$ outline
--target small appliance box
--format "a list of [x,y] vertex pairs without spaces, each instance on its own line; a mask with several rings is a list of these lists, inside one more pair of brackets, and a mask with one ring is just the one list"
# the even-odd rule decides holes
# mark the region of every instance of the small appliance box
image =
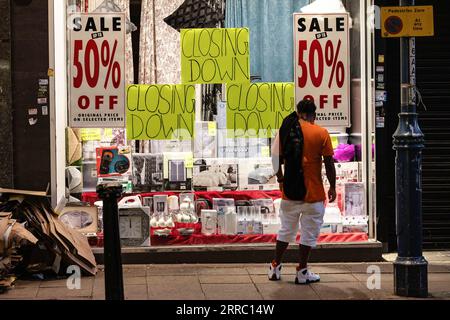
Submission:
[[164,190],[163,167],[163,154],[132,154],[132,161],[133,167],[132,172],[133,190],[137,192],[156,192]]
[[192,152],[168,152],[163,154],[163,162],[164,184],[164,190],[184,191],[188,190],[192,190],[193,162],[193,156]]
[[279,185],[277,182],[275,173],[272,166],[272,161],[270,157],[264,158],[255,158],[239,159],[239,190],[279,190]]
[[357,182],[355,183],[344,183],[344,216],[366,216],[366,212],[364,202],[364,191],[365,193],[364,183]]
[[215,159],[198,159],[194,161],[193,176],[193,182],[194,190],[203,191],[213,191],[234,190],[238,190],[238,165],[236,159],[221,159],[217,158]]
[[217,158],[217,123],[210,121],[195,122],[194,152],[194,158]]
[[213,198],[213,208],[217,213],[217,233],[220,234],[225,234],[225,215],[229,207],[233,208],[235,211],[235,202],[233,198]]
[[98,180],[97,166],[96,161],[86,161],[82,163],[83,184],[83,192],[95,192]]
[[[361,181],[361,177],[360,162],[343,162],[341,163],[335,163],[336,175],[336,180],[337,184],[343,184],[349,182],[356,182]],[[329,183],[326,176],[325,166],[323,164],[322,171],[322,177],[324,184],[328,185]]]
[[112,147],[107,147],[97,148],[96,151],[97,169],[98,177],[106,177],[127,175],[131,175],[131,166],[130,151],[128,147],[120,148],[114,146]]
[[201,218],[202,228],[201,230],[202,234],[207,235],[213,235],[217,233],[217,211],[215,210],[201,210]]
[[366,216],[347,216],[343,218],[343,232],[346,233],[350,233],[359,232],[368,233],[368,217]]

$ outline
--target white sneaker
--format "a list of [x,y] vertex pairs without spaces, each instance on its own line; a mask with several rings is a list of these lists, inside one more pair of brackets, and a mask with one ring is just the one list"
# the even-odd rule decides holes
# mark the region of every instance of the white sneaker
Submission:
[[276,281],[281,279],[281,272],[282,264],[276,265],[275,261],[274,263],[273,261],[270,265],[268,274],[269,280]]
[[297,269],[296,277],[295,280],[295,284],[307,284],[317,282],[321,281],[320,280],[320,276],[310,271],[306,268],[299,270]]

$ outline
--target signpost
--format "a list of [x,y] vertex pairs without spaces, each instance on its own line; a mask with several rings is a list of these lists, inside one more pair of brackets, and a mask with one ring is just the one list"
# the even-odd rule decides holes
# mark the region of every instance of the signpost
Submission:
[[381,8],[381,17],[382,37],[406,37],[429,36],[434,36],[433,11],[433,6],[410,6],[406,7],[402,6],[400,7],[385,7]]
[[81,13],[71,17],[69,21],[69,65],[68,69],[69,79],[69,126],[75,128],[116,128],[125,126],[125,75],[124,71],[125,65],[125,32],[126,26],[124,13],[88,13],[90,14]]
[[[382,12],[390,12],[396,15],[384,15],[382,24],[388,28],[381,33],[386,33],[391,36],[400,36],[401,92],[401,110],[399,116],[399,123],[396,131],[393,136],[394,149],[396,150],[396,156],[395,163],[396,167],[395,180],[396,202],[396,230],[398,249],[398,255],[394,263],[394,290],[397,295],[412,297],[428,297],[427,260],[423,257],[422,246],[422,189],[421,185],[422,153],[424,146],[424,136],[419,127],[416,110],[415,41],[414,35],[424,35],[425,29],[414,28],[415,25],[422,21],[423,11],[417,11],[418,7],[414,7],[414,0],[400,0],[401,7],[393,8],[383,8]],[[402,13],[408,14],[406,18]],[[431,25],[433,24],[431,16]]]
[[316,123],[323,126],[332,127],[350,127],[350,121],[349,106],[350,108],[349,35],[348,14],[306,14],[294,13],[294,44],[295,50],[294,54],[295,76],[295,104],[305,98],[313,99],[318,108]]

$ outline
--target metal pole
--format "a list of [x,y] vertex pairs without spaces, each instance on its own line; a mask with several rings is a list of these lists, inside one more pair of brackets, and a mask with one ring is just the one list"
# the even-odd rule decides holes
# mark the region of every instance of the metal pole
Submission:
[[[393,136],[394,149],[396,150],[396,157],[395,164],[396,168],[395,179],[396,205],[396,228],[398,251],[398,255],[394,263],[394,289],[396,295],[412,297],[428,297],[427,262],[422,254],[422,189],[421,185],[422,153],[424,146],[424,137],[419,127],[416,109],[415,86],[415,38],[401,37],[400,41],[401,87],[401,111],[399,115],[399,123],[396,131]],[[400,0],[400,6],[414,5],[415,0]]]
[[105,296],[106,300],[124,300],[123,278],[121,256],[121,249],[119,229],[119,221],[117,200],[122,196],[122,185],[119,183],[110,183],[108,184],[101,184],[97,186],[97,192],[99,196],[103,201],[103,217],[104,239],[104,256],[105,278]]

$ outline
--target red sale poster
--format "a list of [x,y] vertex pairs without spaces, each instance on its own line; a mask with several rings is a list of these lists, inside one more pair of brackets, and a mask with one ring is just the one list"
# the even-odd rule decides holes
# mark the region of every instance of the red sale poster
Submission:
[[317,113],[316,124],[327,127],[350,127],[350,74],[349,51],[349,22],[348,14],[307,14],[295,13],[293,17],[295,56],[294,54],[295,77],[295,98],[296,104],[304,98],[313,99],[317,107]]
[[69,84],[69,126],[76,128],[117,128],[125,126],[125,27],[125,13],[87,13],[72,15],[68,22],[69,32],[69,66],[68,70]]

